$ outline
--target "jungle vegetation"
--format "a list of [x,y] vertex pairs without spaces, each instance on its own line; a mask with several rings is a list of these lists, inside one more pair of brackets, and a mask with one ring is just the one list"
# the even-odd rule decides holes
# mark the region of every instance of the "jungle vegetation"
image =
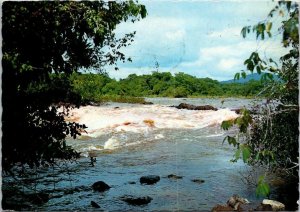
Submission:
[[116,100],[116,101],[122,97],[126,98],[130,101],[134,101],[134,98],[129,99],[129,97],[172,97],[176,98],[191,97],[253,97],[259,94],[260,90],[264,87],[264,83],[260,81],[252,80],[246,83],[224,83],[208,78],[198,78],[181,72],[177,73],[173,76],[170,72],[160,72],[156,71],[146,75],[142,75],[130,74],[127,78],[118,80],[112,79],[106,74],[84,74],[76,73],[72,74],[70,79],[74,92],[81,96],[84,101],[92,101],[99,102],[103,101]]
[[[234,120],[223,122],[222,125],[223,129],[228,129],[235,124],[239,129],[239,133],[234,136],[228,136],[224,139],[236,147],[236,152],[233,160],[235,161],[242,158],[245,163],[254,166],[256,165],[265,167],[266,173],[258,179],[257,186],[257,194],[267,195],[271,192],[266,177],[269,172],[275,172],[281,175],[290,182],[296,182],[294,186],[298,185],[299,177],[299,127],[299,103],[298,98],[299,90],[298,86],[299,74],[299,5],[295,2],[283,1],[279,1],[276,7],[272,9],[265,20],[260,22],[253,26],[247,26],[243,28],[241,32],[244,38],[251,33],[255,33],[258,40],[265,40],[274,36],[281,36],[282,47],[287,49],[287,53],[281,56],[279,63],[277,63],[271,58],[262,57],[258,52],[253,52],[245,62],[246,70],[236,74],[235,78],[245,77],[247,72],[250,73],[256,72],[261,74],[262,78],[269,81],[262,91],[266,95],[267,103],[255,106],[256,115],[251,115],[249,111],[245,109],[242,116]],[[274,19],[281,19],[281,24],[279,28],[272,27]],[[271,74],[276,74],[280,80],[273,80]]]
[[[106,65],[116,66],[117,61],[123,61],[132,60],[122,53],[122,49],[133,41],[135,32],[129,32],[121,37],[116,37],[113,31],[119,23],[126,21],[135,22],[147,15],[146,7],[132,0],[119,2],[93,1],[11,1],[2,2],[2,50],[3,54],[2,63],[2,105],[3,109],[2,120],[2,165],[3,171],[8,172],[15,166],[32,168],[42,166],[55,165],[55,159],[70,160],[80,155],[67,145],[64,139],[68,136],[76,137],[85,126],[77,123],[65,122],[64,117],[67,113],[70,105],[80,106],[82,104],[80,96],[72,91],[69,76],[80,69],[94,68],[100,71]],[[72,104],[64,105],[65,110],[59,111],[58,102],[67,102]]]

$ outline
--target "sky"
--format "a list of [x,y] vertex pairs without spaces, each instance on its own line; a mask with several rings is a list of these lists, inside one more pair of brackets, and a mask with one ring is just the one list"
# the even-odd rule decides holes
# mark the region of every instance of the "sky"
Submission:
[[[232,79],[235,73],[245,69],[243,64],[244,60],[248,58],[252,52],[257,50],[265,57],[279,58],[285,50],[280,44],[280,36],[275,36],[270,39],[263,41],[256,40],[254,34],[247,36],[246,40],[240,34],[242,27],[256,24],[260,21],[265,20],[269,12],[276,4],[276,2],[268,1],[211,1],[183,0],[179,1],[161,0],[152,0],[150,1],[138,1],[146,6],[148,14],[146,18],[134,23],[129,22],[121,23],[115,31],[117,36],[121,36],[128,32],[137,31],[133,44],[122,50],[126,55],[132,58],[133,62],[122,63],[118,64],[119,70],[114,72],[113,67],[108,67],[108,73],[110,77],[118,79],[124,78],[133,73],[138,75],[147,74],[157,70],[161,72],[168,71],[174,74],[179,72],[183,72],[201,78],[208,77],[220,81]],[[159,64],[158,70],[155,63]]]

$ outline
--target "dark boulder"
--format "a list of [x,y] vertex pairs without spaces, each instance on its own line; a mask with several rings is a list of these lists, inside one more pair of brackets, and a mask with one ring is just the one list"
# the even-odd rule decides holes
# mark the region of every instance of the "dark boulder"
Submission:
[[194,179],[190,181],[200,184],[204,183],[205,181],[201,179]]
[[91,201],[91,206],[95,208],[100,208],[99,204],[95,203],[97,202]]
[[88,102],[88,105],[93,106],[101,106],[101,103],[99,102],[95,102],[92,101]]
[[260,204],[256,209],[255,207],[254,211],[273,211],[272,206],[268,204]]
[[210,105],[197,106],[185,103],[182,103],[177,106],[174,106],[178,109],[182,109],[195,110],[214,110],[214,111],[218,110],[218,109]]
[[34,194],[29,194],[27,197],[31,203],[32,202],[33,204],[40,205],[41,205],[49,201],[50,197],[50,195],[46,193],[32,193]]
[[227,206],[223,205],[219,205],[219,204],[215,206],[214,206],[211,211],[214,212],[229,211],[233,211],[233,207],[232,209],[231,207],[226,205]]
[[142,197],[135,197],[133,196],[128,195],[121,197],[121,200],[131,205],[144,205],[150,203],[152,200],[152,198],[148,196]]
[[140,182],[141,184],[145,184],[149,185],[157,183],[160,179],[160,177],[156,175],[149,175],[147,176],[143,176],[140,178]]
[[153,105],[153,102],[146,102],[148,101],[144,102],[141,104],[148,105]]
[[129,181],[128,184],[135,184],[137,183],[133,181]]
[[240,114],[241,113],[241,109],[239,108],[235,108],[237,109],[231,109],[232,112],[233,110],[236,114]]
[[169,179],[182,179],[183,177],[182,176],[178,176],[174,174],[171,174],[167,176]]
[[67,195],[68,194],[72,194],[76,192],[80,192],[80,190],[81,192],[80,187],[74,187],[76,188],[72,188],[64,190],[64,194]]
[[195,110],[212,110],[217,111],[218,109],[210,105],[204,105],[202,106],[196,106]]
[[111,187],[104,182],[102,181],[99,181],[95,182],[92,186],[92,187],[94,191],[103,192],[110,189]]

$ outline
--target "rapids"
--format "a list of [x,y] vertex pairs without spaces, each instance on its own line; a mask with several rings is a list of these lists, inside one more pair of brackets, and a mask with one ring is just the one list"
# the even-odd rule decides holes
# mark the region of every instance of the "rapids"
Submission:
[[[99,107],[91,106],[87,106],[72,110],[69,117],[65,118],[69,121],[75,121],[84,124],[88,127],[79,139],[86,138],[97,138],[105,136],[105,135],[110,136],[102,147],[100,143],[95,147],[89,146],[89,149],[79,149],[79,151],[87,153],[83,150],[88,150],[113,149],[140,143],[149,140],[154,140],[164,138],[164,135],[156,132],[164,130],[172,130],[185,129],[194,130],[209,127],[219,126],[222,121],[236,118],[238,115],[234,112],[227,109],[221,109],[217,111],[183,110],[176,109],[176,108],[163,105],[138,105],[116,106],[114,104]],[[128,139],[129,134],[140,137],[134,141],[134,139]]]
[[[73,110],[66,120],[79,122],[88,125],[86,131],[77,139],[68,138],[66,143],[81,153],[82,157],[77,162],[63,164],[58,167],[41,169],[36,173],[28,174],[29,178],[20,178],[18,185],[12,178],[5,178],[4,187],[13,185],[26,192],[31,193],[33,189],[38,192],[45,192],[50,194],[50,200],[42,205],[33,205],[27,202],[21,204],[31,205],[24,209],[48,211],[66,210],[79,211],[94,210],[90,203],[93,201],[100,205],[101,209],[107,211],[203,211],[211,210],[214,205],[226,203],[229,197],[236,194],[246,198],[253,203],[258,203],[263,199],[255,197],[255,187],[244,182],[243,177],[249,174],[248,167],[241,162],[235,163],[230,162],[234,153],[234,147],[222,142],[226,135],[232,133],[221,130],[220,123],[224,120],[232,119],[238,116],[229,108],[249,107],[251,101],[244,99],[226,99],[224,103],[219,99],[180,99],[155,98],[146,100],[153,102],[153,105],[110,103],[98,107],[88,106]],[[182,102],[198,105],[208,104],[221,109],[217,111],[200,111],[180,110],[169,106],[176,105]],[[123,195],[131,195],[139,197],[150,196],[153,200],[145,206],[132,206],[121,200]],[[139,178],[146,175],[160,175],[160,181],[154,185],[140,185]],[[97,181],[104,181],[113,188],[103,193],[94,192],[90,186]],[[170,173],[184,178],[181,179],[168,179]],[[276,190],[272,190],[271,197],[278,200]],[[93,157],[97,160],[92,165],[89,157]],[[192,181],[201,179],[204,183],[199,184]],[[21,199],[12,199],[14,203]]]

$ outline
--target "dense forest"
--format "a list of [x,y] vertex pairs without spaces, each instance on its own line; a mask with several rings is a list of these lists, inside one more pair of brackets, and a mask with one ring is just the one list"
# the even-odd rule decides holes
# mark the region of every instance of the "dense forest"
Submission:
[[198,78],[181,72],[177,73],[173,76],[170,72],[160,72],[156,71],[148,75],[142,75],[130,74],[127,78],[118,80],[112,79],[106,74],[91,74],[93,73],[86,74],[74,73],[71,77],[71,82],[73,86],[73,91],[82,96],[83,99],[89,101],[113,100],[113,97],[121,96],[132,97],[147,97],[151,96],[166,97],[173,97],[177,98],[184,97],[219,96],[226,97],[252,97],[258,94],[263,87],[264,83],[260,81],[251,80],[245,83],[224,83],[208,78]]

